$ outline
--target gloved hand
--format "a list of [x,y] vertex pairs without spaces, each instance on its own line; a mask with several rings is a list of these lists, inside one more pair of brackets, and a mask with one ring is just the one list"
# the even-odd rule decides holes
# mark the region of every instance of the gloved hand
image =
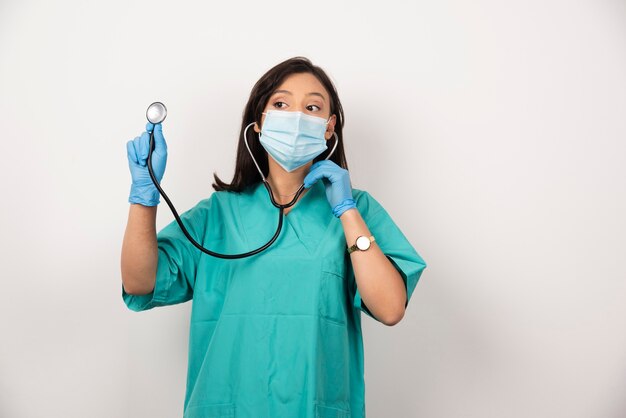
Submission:
[[147,206],[157,206],[160,202],[160,195],[157,189],[154,185],[150,176],[147,165],[147,159],[149,150],[150,132],[154,128],[154,138],[155,148],[152,155],[152,166],[154,174],[159,184],[164,174],[167,157],[167,146],[162,133],[162,127],[160,123],[154,125],[149,122],[146,125],[147,132],[143,132],[141,136],[127,142],[127,153],[132,180],[129,199],[129,203],[135,203]]
[[305,188],[309,188],[320,179],[325,178],[328,180],[324,180],[326,195],[334,215],[339,218],[346,210],[356,207],[356,203],[353,197],[348,170],[342,168],[332,161],[328,160],[322,160],[313,164],[304,180],[304,184]]

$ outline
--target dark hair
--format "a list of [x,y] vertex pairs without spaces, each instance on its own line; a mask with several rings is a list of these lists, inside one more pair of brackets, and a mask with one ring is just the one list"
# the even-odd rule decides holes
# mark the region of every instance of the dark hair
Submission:
[[[289,75],[299,73],[310,73],[318,79],[330,95],[330,115],[337,114],[334,130],[338,137],[339,141],[334,153],[329,159],[344,169],[348,169],[344,151],[342,131],[344,120],[343,109],[336,90],[330,79],[321,68],[312,64],[310,60],[304,57],[295,57],[282,62],[269,70],[259,79],[252,89],[249,99],[244,110],[238,144],[234,177],[230,184],[224,182],[214,173],[215,182],[211,185],[217,191],[229,191],[240,192],[262,179],[244,143],[244,131],[247,125],[255,121],[260,125],[261,117],[268,100],[275,91]],[[248,131],[248,137],[253,136],[252,140],[248,141],[250,148],[264,176],[268,175],[269,169],[267,153],[256,137],[252,127]],[[332,149],[333,145],[328,145],[328,149],[313,160],[315,162],[324,159]]]

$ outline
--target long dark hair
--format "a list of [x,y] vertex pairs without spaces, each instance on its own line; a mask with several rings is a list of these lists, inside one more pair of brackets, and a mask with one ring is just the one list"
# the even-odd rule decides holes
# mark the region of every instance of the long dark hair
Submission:
[[[310,60],[304,57],[295,57],[282,62],[269,70],[259,79],[252,89],[249,99],[244,110],[238,144],[235,171],[233,179],[230,184],[223,181],[214,173],[215,182],[211,185],[217,191],[227,191],[240,192],[262,179],[244,143],[244,131],[247,125],[255,121],[260,125],[262,114],[270,97],[288,75],[299,73],[310,73],[318,79],[330,95],[330,115],[337,114],[334,130],[339,139],[335,152],[329,159],[344,169],[348,169],[344,151],[342,130],[344,122],[344,113],[336,90],[330,79],[321,68],[312,64]],[[269,169],[267,153],[256,137],[252,127],[248,131],[249,146],[264,176],[268,175]],[[334,143],[328,145],[328,149],[313,160],[315,162],[324,159],[332,150]]]

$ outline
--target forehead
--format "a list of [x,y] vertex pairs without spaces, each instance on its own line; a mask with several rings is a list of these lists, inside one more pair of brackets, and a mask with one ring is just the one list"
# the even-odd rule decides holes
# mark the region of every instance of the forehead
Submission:
[[286,77],[276,90],[287,90],[295,94],[306,94],[312,92],[319,92],[327,99],[329,98],[329,94],[320,81],[313,74],[307,73],[295,73]]

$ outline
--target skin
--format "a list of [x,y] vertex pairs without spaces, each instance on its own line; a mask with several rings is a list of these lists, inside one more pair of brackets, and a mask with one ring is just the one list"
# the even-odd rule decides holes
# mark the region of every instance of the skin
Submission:
[[[405,311],[406,291],[403,279],[395,268],[374,241],[368,251],[355,251],[350,255],[356,282],[363,302],[374,316],[387,326],[395,325],[403,318]],[[121,264],[123,286],[127,293],[139,295],[148,294],[154,289],[158,257],[156,229],[156,218],[157,206],[149,207],[138,204],[130,204],[129,216],[122,247]],[[265,110],[274,109],[288,111],[299,111],[329,120],[325,134],[326,141],[332,137],[336,121],[336,115],[330,115],[330,106],[329,95],[317,78],[310,73],[289,75],[269,99]],[[311,162],[290,173],[285,170],[268,154],[269,172],[267,178],[273,190],[276,201],[283,203],[289,202],[291,198],[278,196],[291,194],[299,189],[313,162]],[[359,235],[372,236],[357,207],[344,212],[340,218],[344,230],[347,246],[351,246]],[[285,214],[297,207],[297,204],[285,210]],[[260,126],[254,125],[255,132],[260,132]],[[305,196],[306,190],[300,197]]]

